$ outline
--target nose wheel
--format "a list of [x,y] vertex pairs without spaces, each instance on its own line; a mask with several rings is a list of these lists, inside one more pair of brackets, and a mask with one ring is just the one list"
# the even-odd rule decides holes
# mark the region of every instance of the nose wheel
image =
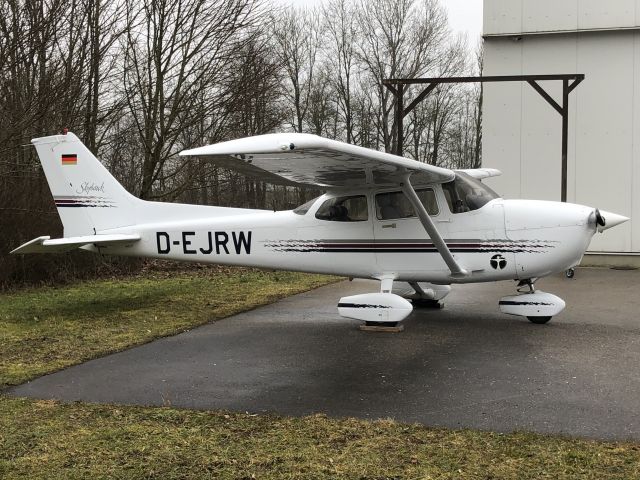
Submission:
[[574,278],[575,273],[575,269],[573,268],[571,268],[567,270],[566,269],[565,274],[566,278],[570,279]]
[[553,317],[549,316],[527,316],[528,320],[535,324],[544,324],[548,323],[551,319]]

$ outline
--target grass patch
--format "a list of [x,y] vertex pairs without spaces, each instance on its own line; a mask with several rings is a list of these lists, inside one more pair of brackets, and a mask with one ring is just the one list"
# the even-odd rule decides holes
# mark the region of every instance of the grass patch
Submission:
[[[321,415],[299,418],[219,412],[205,412],[164,408],[100,405],[17,399],[0,396],[0,478],[57,479],[91,478],[226,479],[319,479],[323,478],[378,479],[640,479],[640,444],[608,443],[522,433],[506,435],[468,430],[454,431],[385,421],[339,420]],[[168,335],[333,281],[330,277],[289,273],[275,273],[232,269],[225,272],[206,270],[195,273],[166,273],[149,277],[96,281],[57,288],[47,287],[0,295],[0,384],[13,384],[104,354]]]
[[336,280],[336,277],[286,272],[268,272],[242,269],[206,270],[195,272],[182,272],[137,278],[127,278],[93,281],[62,287],[45,287],[0,295],[0,388],[17,384],[53,371],[160,337],[174,334],[190,328],[268,303],[289,295],[305,291]]
[[304,418],[288,418],[219,412],[203,412],[172,409],[58,403],[0,397],[0,478],[147,478],[178,479],[201,478],[318,479],[322,478],[397,479],[631,479],[640,477],[640,447],[631,444],[594,442],[520,433],[505,435],[484,432],[435,429],[386,421],[337,420],[318,415]]

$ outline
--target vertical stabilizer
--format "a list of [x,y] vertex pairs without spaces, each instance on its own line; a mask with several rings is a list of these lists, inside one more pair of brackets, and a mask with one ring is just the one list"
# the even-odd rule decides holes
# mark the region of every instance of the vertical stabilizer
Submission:
[[32,142],[36,149],[61,219],[63,224],[65,237],[92,235],[105,230],[136,224],[136,207],[141,201],[126,191],[98,160],[72,132],[64,135],[58,135],[33,139]]

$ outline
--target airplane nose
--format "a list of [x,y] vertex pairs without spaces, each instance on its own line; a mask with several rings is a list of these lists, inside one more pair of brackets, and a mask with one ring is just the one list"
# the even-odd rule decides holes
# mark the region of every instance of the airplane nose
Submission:
[[602,219],[604,224],[601,224],[599,221],[597,228],[599,232],[603,232],[603,231],[616,226],[625,222],[629,220],[629,218],[621,215],[601,210],[600,209],[599,214]]

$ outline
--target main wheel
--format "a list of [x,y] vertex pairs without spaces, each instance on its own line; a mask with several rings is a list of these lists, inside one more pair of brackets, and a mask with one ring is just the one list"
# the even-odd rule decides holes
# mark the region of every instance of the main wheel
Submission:
[[445,306],[437,300],[417,299],[412,299],[411,302],[414,308],[419,309],[417,308],[434,309],[441,309]]
[[550,316],[528,316],[529,321],[530,321],[535,324],[545,324],[549,322],[550,321],[552,317]]

